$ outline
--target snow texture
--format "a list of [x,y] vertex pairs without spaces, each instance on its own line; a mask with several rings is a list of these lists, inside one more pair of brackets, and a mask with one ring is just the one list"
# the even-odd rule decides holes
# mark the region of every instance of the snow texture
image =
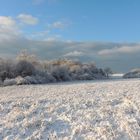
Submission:
[[130,80],[99,81],[81,82],[74,83],[70,82],[65,83],[42,85],[27,85],[0,87],[0,140],[140,140],[140,81],[136,79]]

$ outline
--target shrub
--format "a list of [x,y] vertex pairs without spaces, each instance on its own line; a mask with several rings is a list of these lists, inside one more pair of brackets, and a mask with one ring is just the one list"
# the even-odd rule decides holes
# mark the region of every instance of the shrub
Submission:
[[140,69],[138,68],[139,69],[134,69],[127,73],[123,75],[123,78],[140,78]]
[[70,81],[71,80],[69,71],[67,67],[68,66],[62,65],[59,66],[58,64],[57,66],[53,66],[52,71],[51,69],[51,74],[56,80],[57,81]]
[[15,85],[17,84],[16,79],[5,79],[3,83],[4,86],[8,86]]
[[10,60],[6,60],[0,59],[0,78],[3,82],[6,78],[10,78],[8,79],[13,78],[14,78],[15,74],[14,67],[15,67],[15,63],[14,62]]
[[2,80],[0,78],[0,86],[4,85],[3,84]]
[[30,84],[26,79],[20,76],[19,76],[15,78],[17,86],[18,85]]
[[30,76],[35,74],[35,69],[33,65],[29,62],[22,60],[23,61],[19,61],[16,66],[16,71],[18,76],[27,77],[25,76]]
[[8,60],[0,59],[0,84],[3,84],[4,81],[4,85],[10,85],[17,84],[15,85],[28,84],[43,84],[53,82],[67,81],[76,80],[86,80],[103,79],[107,77],[106,73],[101,69],[97,68],[94,63],[81,63],[81,62],[64,59],[55,60],[51,61],[38,61],[34,55],[30,55],[24,52],[19,55],[16,60]]

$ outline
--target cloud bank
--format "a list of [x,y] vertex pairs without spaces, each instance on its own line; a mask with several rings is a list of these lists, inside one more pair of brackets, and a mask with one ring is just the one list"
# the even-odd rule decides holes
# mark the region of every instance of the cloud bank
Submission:
[[134,54],[136,54],[134,53],[140,52],[140,45],[139,44],[133,45],[131,46],[130,44],[130,47],[128,43],[128,46],[124,46],[116,47],[109,49],[104,49],[99,51],[98,54],[101,55],[105,55],[105,56],[117,54],[131,54],[129,55]]
[[30,25],[35,25],[39,22],[38,18],[31,16],[33,15],[25,14],[20,14],[20,16],[19,14],[17,18],[21,21],[19,22]]
[[[15,18],[10,17],[6,16],[0,16],[0,57],[10,57],[8,58],[14,57],[21,51],[26,49],[28,51],[35,54],[39,57],[43,59],[54,59],[63,58],[78,59],[81,61],[87,62],[91,61],[95,62],[97,66],[102,67],[110,67],[114,70],[119,71],[127,71],[133,68],[135,68],[140,67],[140,61],[139,63],[140,55],[140,44],[138,43],[121,43],[103,42],[75,41],[59,39],[61,38],[59,36],[55,36],[55,38],[49,36],[49,31],[46,30],[38,33],[35,35],[40,37],[38,40],[34,37],[30,38],[23,34],[22,29],[19,25],[19,23],[23,23],[27,26],[33,26],[39,23],[39,19],[38,18],[28,14],[21,14]],[[61,28],[65,25],[59,22],[54,22],[53,26],[57,28]],[[46,37],[45,39],[43,38]]]

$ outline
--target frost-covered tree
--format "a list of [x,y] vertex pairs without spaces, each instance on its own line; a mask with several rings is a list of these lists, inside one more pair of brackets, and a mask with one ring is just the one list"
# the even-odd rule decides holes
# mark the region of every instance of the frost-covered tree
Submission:
[[69,71],[67,66],[65,65],[59,65],[61,66],[58,65],[56,66],[54,66],[51,71],[52,76],[57,80],[55,81],[70,81],[71,79]]
[[16,71],[18,76],[22,76],[23,77],[28,76],[35,75],[36,70],[35,69],[33,64],[24,60],[20,61],[19,61],[16,66]]
[[53,60],[49,61],[45,60],[46,61],[39,60],[33,55],[29,54],[25,51],[24,51],[20,53],[16,59],[17,60],[12,60],[0,59],[0,81],[4,82],[5,85],[20,84],[43,84],[53,82],[65,81],[78,80],[86,80],[103,79],[107,77],[107,76],[104,70],[97,68],[94,63],[82,63],[78,61],[76,61],[65,59]]
[[0,78],[3,82],[6,78],[13,78],[14,77],[16,72],[15,71],[15,63],[11,60],[7,59],[3,60],[5,59],[0,59]]
[[109,74],[113,74],[113,70],[112,72],[111,68],[108,67],[104,69],[105,72],[107,77],[109,77]]

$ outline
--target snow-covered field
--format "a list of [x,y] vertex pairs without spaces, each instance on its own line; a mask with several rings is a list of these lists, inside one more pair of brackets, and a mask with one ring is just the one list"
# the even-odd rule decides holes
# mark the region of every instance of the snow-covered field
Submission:
[[140,140],[140,80],[136,79],[137,80],[124,80],[93,82],[66,83],[43,85],[26,85],[20,86],[0,87],[0,140],[57,140],[95,140],[93,139],[102,140]]

